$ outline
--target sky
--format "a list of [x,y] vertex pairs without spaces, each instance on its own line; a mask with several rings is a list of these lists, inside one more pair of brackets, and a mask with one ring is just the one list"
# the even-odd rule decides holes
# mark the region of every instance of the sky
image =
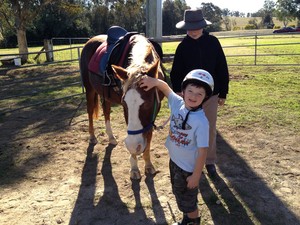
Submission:
[[242,12],[246,14],[248,13],[252,13],[256,12],[262,8],[263,8],[264,2],[265,0],[218,0],[210,0],[206,1],[194,0],[185,0],[188,6],[190,6],[192,8],[197,8],[195,7],[201,8],[201,2],[210,3],[210,2],[222,9],[228,8],[230,11],[237,11]]

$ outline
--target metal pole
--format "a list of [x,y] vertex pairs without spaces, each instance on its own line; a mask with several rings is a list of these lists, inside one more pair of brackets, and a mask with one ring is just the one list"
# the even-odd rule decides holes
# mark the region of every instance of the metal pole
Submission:
[[257,65],[257,42],[258,36],[257,38],[257,33],[256,31],[255,38],[255,58],[254,65]]
[[147,0],[146,5],[146,36],[149,38],[161,39],[162,35],[162,0]]

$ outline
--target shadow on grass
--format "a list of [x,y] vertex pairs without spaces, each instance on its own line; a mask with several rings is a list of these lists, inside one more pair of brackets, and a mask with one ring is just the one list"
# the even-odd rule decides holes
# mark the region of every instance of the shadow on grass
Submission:
[[[287,207],[273,192],[266,184],[249,166],[236,152],[234,148],[222,138],[219,134],[217,138],[218,146],[218,167],[223,176],[227,181],[223,180],[219,175],[213,178],[202,176],[204,177],[200,182],[200,191],[203,199],[208,208],[209,208],[212,219],[215,225],[226,225],[241,224],[245,225],[258,224],[268,224],[272,225],[277,224],[294,224],[292,225],[300,224],[299,220],[295,214],[287,208]],[[216,204],[217,200],[220,200],[221,204]]]

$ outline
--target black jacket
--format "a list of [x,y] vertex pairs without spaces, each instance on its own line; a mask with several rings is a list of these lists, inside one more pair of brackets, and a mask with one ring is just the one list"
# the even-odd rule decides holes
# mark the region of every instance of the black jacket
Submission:
[[213,95],[218,94],[220,98],[226,98],[227,92],[228,94],[229,76],[228,69],[226,59],[223,50],[219,41],[215,36],[210,35],[204,31],[202,36],[196,40],[191,38],[187,35],[178,46],[176,50],[172,68],[170,75],[172,85],[174,92],[181,92],[181,84],[183,80],[187,73],[194,69],[203,69],[209,72],[213,76],[214,82],[214,90]]

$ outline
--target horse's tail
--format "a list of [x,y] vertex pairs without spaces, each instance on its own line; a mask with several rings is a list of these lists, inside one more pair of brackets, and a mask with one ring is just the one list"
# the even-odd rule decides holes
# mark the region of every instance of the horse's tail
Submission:
[[100,106],[99,101],[99,95],[96,93],[95,92],[94,99],[94,104],[93,113],[93,117],[94,119],[98,119],[99,115]]

